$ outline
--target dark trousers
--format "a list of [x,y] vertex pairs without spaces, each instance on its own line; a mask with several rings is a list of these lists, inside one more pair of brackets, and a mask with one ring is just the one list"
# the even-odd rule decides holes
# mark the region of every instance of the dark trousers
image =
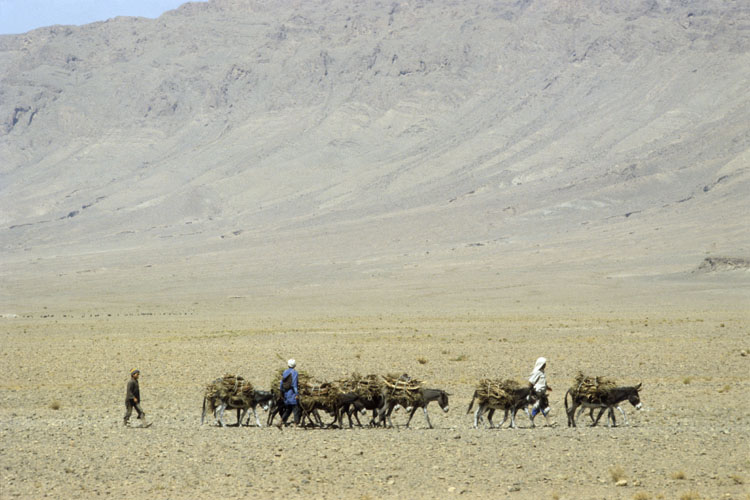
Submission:
[[132,413],[134,407],[138,415],[138,419],[142,418],[144,413],[140,407],[140,405],[131,400],[126,400],[126,411],[124,417],[124,421],[127,423]]
[[282,424],[286,424],[287,420],[293,411],[294,417],[294,421],[295,425],[299,425],[301,417],[301,410],[298,404],[290,405],[285,403],[281,416]]

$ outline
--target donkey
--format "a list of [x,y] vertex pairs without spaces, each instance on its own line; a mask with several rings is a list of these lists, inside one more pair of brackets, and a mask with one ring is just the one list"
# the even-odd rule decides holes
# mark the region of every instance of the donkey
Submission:
[[[637,386],[619,387],[614,388],[605,392],[601,396],[594,398],[587,396],[578,394],[571,388],[566,392],[564,400],[569,427],[576,427],[576,419],[575,410],[580,407],[579,414],[585,408],[599,408],[600,412],[594,421],[590,426],[596,426],[598,422],[605,410],[609,410],[608,421],[610,416],[614,422],[613,408],[619,408],[627,425],[628,422],[623,410],[619,407],[619,403],[626,401],[630,402],[638,411],[643,407],[639,397],[639,391],[642,385],[640,382]],[[569,408],[568,398],[570,395],[571,405]]]
[[[265,411],[269,411],[270,407],[274,404],[274,399],[272,394],[270,391],[258,390],[254,390],[253,397],[253,401],[250,407],[256,422],[256,427],[262,427],[261,422],[257,415],[256,408],[259,404],[263,409]],[[246,425],[250,425],[250,417],[248,414]],[[244,413],[248,413],[247,408]]]
[[411,420],[418,408],[422,408],[427,422],[430,429],[433,428],[428,415],[427,406],[431,401],[436,401],[442,410],[447,413],[449,403],[448,398],[449,394],[443,390],[437,389],[420,389],[418,397],[413,401],[408,400],[407,398],[396,395],[389,395],[389,390],[384,391],[383,396],[385,403],[379,410],[378,415],[381,421],[387,420],[388,426],[393,427],[390,416],[395,406],[400,405],[405,408],[411,405],[411,410],[405,427],[408,428]]
[[[301,411],[303,420],[306,416],[310,422],[316,423],[323,428],[330,428],[335,426],[339,422],[340,428],[343,428],[343,421],[342,408],[352,403],[357,399],[357,395],[353,393],[338,394],[331,404],[325,404],[321,402],[313,402],[307,401],[303,396],[300,400]],[[330,424],[324,424],[318,410],[323,410],[335,418]],[[353,427],[350,415],[349,420],[350,428]]]
[[[503,421],[497,426],[500,427],[506,422],[509,414],[511,415],[510,428],[516,428],[515,420],[516,414],[519,409],[523,409],[529,417],[531,422],[531,427],[535,427],[533,419],[529,413],[527,407],[535,402],[535,394],[531,385],[512,390],[510,400],[507,404],[493,403],[484,399],[479,398],[479,405],[474,415],[474,428],[478,428],[478,424],[481,422],[483,413],[488,410],[487,418],[490,424],[490,428],[495,428],[492,420],[495,410],[501,409],[505,411]],[[471,411],[475,400],[478,396],[477,391],[475,391],[467,411],[468,415]]]
[[[352,402],[344,404],[341,409],[342,414],[346,413],[349,419],[350,427],[352,423],[351,417],[353,415],[356,420],[359,427],[363,427],[359,418],[358,413],[364,413],[368,410],[372,410],[372,417],[368,425],[372,427],[378,426],[380,424],[376,420],[379,411],[383,406],[385,401],[381,393],[371,397],[367,397],[360,395]],[[339,419],[343,418],[343,414]]]
[[352,413],[354,414],[359,426],[362,426],[357,415],[353,412],[357,409],[357,406],[360,396],[353,392],[339,394],[338,396],[337,396],[334,409],[335,419],[329,426],[330,427],[334,426],[338,421],[339,427],[343,429],[344,425],[343,418],[345,414],[348,419],[350,429],[353,428]]
[[214,414],[219,425],[224,428],[223,416],[226,409],[237,409],[237,426],[240,426],[246,414],[251,410],[256,421],[256,426],[262,427],[256,411],[256,406],[261,405],[264,410],[268,410],[273,398],[272,394],[268,391],[254,390],[252,399],[246,402],[241,399],[237,398],[204,397],[203,404],[203,409],[201,419],[201,424],[203,424],[208,410]]

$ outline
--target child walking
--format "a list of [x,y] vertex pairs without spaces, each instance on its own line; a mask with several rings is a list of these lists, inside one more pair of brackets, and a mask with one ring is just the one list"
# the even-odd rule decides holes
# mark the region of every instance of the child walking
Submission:
[[129,425],[129,419],[134,408],[138,414],[137,418],[142,420],[145,415],[140,406],[140,396],[138,379],[140,373],[138,369],[133,369],[130,373],[130,379],[128,382],[126,389],[126,398],[125,402],[126,410],[124,417],[124,424],[125,426]]

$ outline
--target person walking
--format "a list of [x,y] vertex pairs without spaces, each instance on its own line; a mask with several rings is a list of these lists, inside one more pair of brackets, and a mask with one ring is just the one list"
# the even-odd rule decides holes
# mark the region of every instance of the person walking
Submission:
[[532,420],[540,411],[550,425],[548,415],[550,411],[548,399],[546,393],[552,390],[547,384],[545,371],[547,362],[547,358],[540,357],[536,360],[534,368],[530,376],[529,381],[533,386],[533,390],[537,399],[536,403],[533,405],[531,414]]
[[134,407],[138,415],[136,419],[143,419],[145,412],[140,408],[139,376],[140,373],[138,369],[133,369],[130,373],[130,378],[127,384],[126,393],[126,398],[125,402],[126,410],[124,417],[124,425],[128,426],[130,417]]
[[299,406],[299,398],[298,375],[296,368],[296,361],[293,359],[288,359],[288,367],[283,373],[279,388],[282,393],[284,401],[284,408],[281,417],[280,429],[286,425],[287,420],[292,413],[294,414],[294,422],[295,426],[299,426],[300,422],[301,410]]

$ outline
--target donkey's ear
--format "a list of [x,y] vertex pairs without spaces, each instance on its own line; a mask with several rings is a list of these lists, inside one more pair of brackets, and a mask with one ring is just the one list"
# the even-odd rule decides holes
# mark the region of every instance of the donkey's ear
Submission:
[[635,388],[636,390],[640,390],[641,386],[642,386],[642,382],[640,382]]

